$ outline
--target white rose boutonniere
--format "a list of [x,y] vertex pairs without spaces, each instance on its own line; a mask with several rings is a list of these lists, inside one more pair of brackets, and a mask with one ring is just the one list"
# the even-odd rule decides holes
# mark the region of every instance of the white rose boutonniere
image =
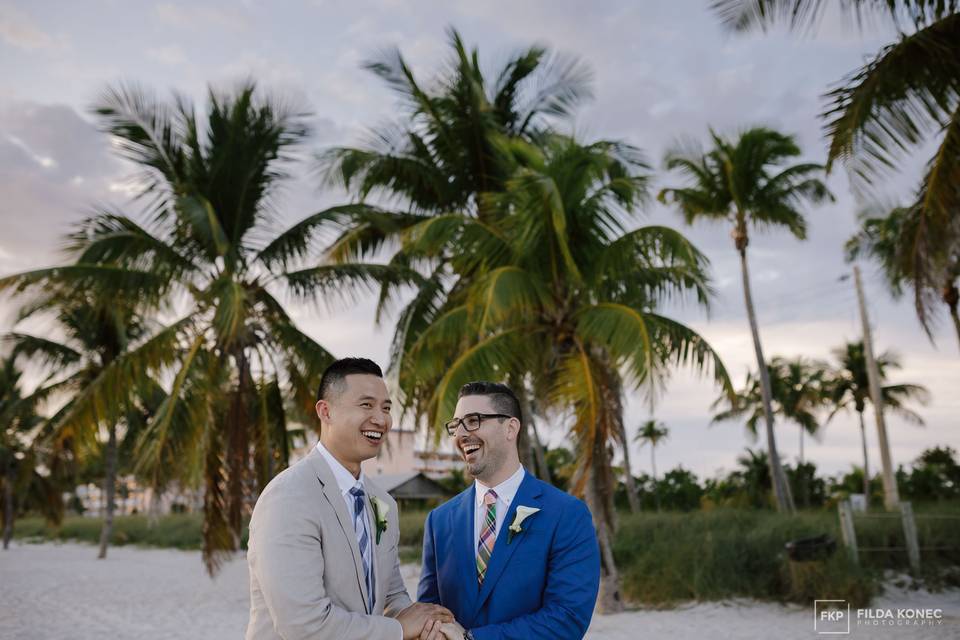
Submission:
[[539,508],[518,505],[513,523],[509,526],[509,530],[507,543],[510,544],[514,535],[523,532],[522,523],[529,517],[540,511]]
[[375,518],[376,534],[375,538],[376,544],[380,544],[381,535],[387,529],[387,514],[390,508],[389,504],[374,495],[371,499],[371,505]]

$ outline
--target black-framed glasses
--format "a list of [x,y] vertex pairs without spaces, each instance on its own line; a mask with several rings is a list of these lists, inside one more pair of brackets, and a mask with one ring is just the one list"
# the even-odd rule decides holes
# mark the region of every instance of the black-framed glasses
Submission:
[[481,413],[470,413],[461,418],[454,418],[446,422],[445,425],[448,435],[453,436],[456,432],[458,427],[463,424],[465,431],[476,431],[481,425],[483,420],[494,418],[508,419],[514,416],[496,413],[495,414]]

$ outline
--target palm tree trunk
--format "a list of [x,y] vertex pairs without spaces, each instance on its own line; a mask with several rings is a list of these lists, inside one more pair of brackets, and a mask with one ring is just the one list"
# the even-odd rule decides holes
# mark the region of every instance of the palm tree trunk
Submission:
[[5,466],[4,481],[4,519],[3,542],[3,549],[7,550],[12,537],[15,514],[14,503],[14,495],[13,486],[16,480],[16,469],[12,459],[8,459]]
[[106,506],[100,537],[98,559],[106,558],[108,545],[112,534],[113,520],[115,508],[115,499],[117,455],[116,425],[111,425],[108,430],[108,440],[105,452],[105,468],[104,491]]
[[657,480],[657,474],[655,460],[655,444],[651,442],[651,465],[656,508],[658,513],[661,511],[661,507],[659,491],[659,486]]
[[868,458],[865,427],[863,412],[862,412],[858,412],[859,418],[859,424],[861,433],[863,460],[863,487],[867,508],[869,508],[870,498],[870,480]]
[[768,369],[763,355],[751,292],[745,246],[739,248],[745,302],[760,376],[765,424],[768,448],[768,457],[772,481],[778,510],[782,512],[793,513],[795,509],[789,486],[777,450],[775,439],[772,407],[771,386]]
[[[521,463],[524,468],[535,477],[540,478],[540,474],[534,454],[530,430],[530,426],[532,422],[532,407],[525,389],[521,389],[520,398],[522,417],[522,422],[521,429],[518,436],[518,451]],[[514,388],[519,388],[514,380],[511,380],[507,383]]]
[[639,496],[634,478],[632,475],[629,451],[629,442],[626,431],[622,421],[619,421],[618,427],[620,439],[623,447],[624,467],[624,481],[628,499],[629,506],[632,513],[640,513],[640,508]]
[[799,427],[799,460],[800,464],[804,464],[804,428],[801,424]]
[[536,427],[536,423],[531,413],[530,419],[531,435],[531,440],[537,465],[540,472],[539,478],[548,482],[552,482],[549,468],[546,462],[545,454],[543,445],[541,441]]
[[960,304],[960,290],[953,282],[949,282],[945,287],[943,293],[943,300],[948,305],[950,314],[957,334],[958,342],[960,344],[960,313],[958,313],[958,304]]
[[612,539],[614,531],[612,512],[612,472],[610,468],[605,445],[599,438],[593,444],[593,463],[588,474],[586,496],[588,506],[592,514],[601,554],[601,574],[598,598],[595,606],[599,613],[617,613],[624,609],[619,587],[619,576],[612,550]]
[[227,521],[233,536],[233,550],[239,549],[242,531],[245,491],[244,482],[248,474],[250,458],[250,414],[248,410],[248,396],[251,374],[245,350],[241,347],[237,349],[235,356],[238,369],[238,382],[230,408],[228,431],[230,433],[229,442],[227,485]]

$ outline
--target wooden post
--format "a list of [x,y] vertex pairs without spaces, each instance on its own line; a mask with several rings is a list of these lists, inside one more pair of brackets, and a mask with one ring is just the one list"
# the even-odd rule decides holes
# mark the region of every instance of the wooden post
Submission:
[[838,505],[842,536],[844,544],[847,548],[851,558],[855,564],[859,564],[858,549],[852,508],[848,500],[842,500]]
[[874,409],[882,467],[882,475],[884,490],[884,507],[889,511],[895,510],[899,502],[898,489],[887,436],[880,386],[879,374],[873,352],[872,336],[867,313],[864,294],[858,266],[854,266],[853,271],[863,329],[863,342],[866,364],[870,397]]
[[915,520],[912,505],[909,501],[900,502],[901,515],[909,562],[911,569],[916,572],[920,570],[920,556],[917,532]]

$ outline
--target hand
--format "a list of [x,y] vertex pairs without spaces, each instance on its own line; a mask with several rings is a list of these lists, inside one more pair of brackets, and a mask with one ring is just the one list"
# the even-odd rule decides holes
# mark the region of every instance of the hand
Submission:
[[442,623],[440,628],[447,640],[463,640],[465,634],[465,630],[457,621]]
[[425,630],[428,622],[435,620],[442,622],[454,622],[454,615],[447,609],[439,605],[418,602],[411,605],[399,613],[396,619],[401,623],[403,631],[403,640],[413,640],[420,637]]
[[434,619],[427,622],[422,631],[419,640],[446,640],[441,630],[441,626],[446,623],[442,623],[439,619]]

